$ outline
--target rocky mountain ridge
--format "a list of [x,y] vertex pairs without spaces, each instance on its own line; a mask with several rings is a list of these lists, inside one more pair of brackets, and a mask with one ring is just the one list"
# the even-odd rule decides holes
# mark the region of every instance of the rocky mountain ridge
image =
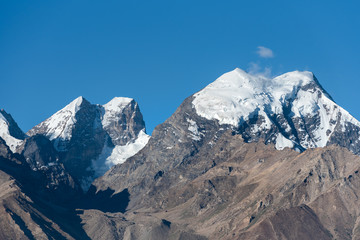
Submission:
[[81,184],[83,189],[86,191],[93,180],[107,171],[112,165],[125,161],[127,157],[131,156],[141,149],[147,142],[149,137],[145,132],[145,124],[138,106],[134,100],[129,98],[115,98],[103,106],[92,104],[82,97],[79,97],[44,121],[27,132],[27,136],[43,135],[53,142],[54,146],[59,153],[60,158],[66,167],[73,176],[78,179]]
[[[173,115],[162,124],[156,127],[149,142],[143,150],[123,164],[115,166],[102,177],[98,178],[94,183],[97,188],[103,190],[109,187],[119,192],[126,188],[138,189],[138,185],[152,187],[155,174],[166,172],[170,169],[182,164],[189,158],[195,158],[201,148],[210,151],[224,132],[230,130],[235,134],[240,134],[245,142],[254,142],[263,141],[267,144],[272,143],[280,150],[289,147],[301,152],[308,148],[322,147],[334,144],[342,146],[357,154],[360,148],[360,123],[347,112],[337,105],[319,83],[311,72],[293,72],[287,73],[273,79],[266,79],[260,76],[253,76],[239,69],[235,70],[225,74],[199,92],[188,98],[183,102]],[[134,205],[138,204],[135,200]]]
[[[295,71],[270,79],[237,69],[225,74],[199,92],[187,98],[170,118],[155,128],[150,139],[145,133],[142,116],[135,101],[127,98],[116,98],[103,106],[92,104],[80,97],[28,132],[28,137],[16,146],[17,154],[12,153],[2,140],[0,174],[5,173],[2,183],[5,190],[13,183],[7,176],[14,176],[19,183],[17,191],[35,202],[29,211],[51,225],[46,232],[42,224],[32,222],[23,211],[17,210],[29,203],[19,198],[0,197],[2,216],[16,227],[3,226],[6,237],[20,236],[30,239],[48,237],[91,239],[358,239],[360,235],[358,203],[359,187],[360,151],[359,141],[360,123],[334,102],[312,73]],[[73,193],[77,201],[50,201],[51,205],[43,204],[44,200],[63,192]],[[111,169],[94,181],[86,195],[79,195],[79,184],[89,184],[95,176],[94,168],[103,172],[112,165]],[[14,171],[17,165],[31,174],[25,176],[28,181]],[[33,189],[24,183],[39,180],[44,183]],[[64,220],[73,223],[74,227],[64,226],[60,223]],[[60,214],[59,209],[67,209],[67,214]],[[36,223],[43,231],[36,232]],[[14,208],[8,208],[10,202]],[[60,217],[52,216],[56,212]]]
[[[130,158],[123,164],[115,166],[104,175],[93,182],[92,193],[96,195],[111,189],[116,194],[126,191],[130,194],[125,218],[146,226],[150,235],[138,235],[133,239],[162,239],[166,239],[177,233],[163,230],[161,235],[152,236],[153,232],[165,228],[161,221],[156,223],[149,217],[148,222],[142,219],[146,216],[159,216],[176,225],[178,230],[196,234],[190,238],[197,239],[203,237],[213,239],[223,238],[219,233],[199,231],[207,226],[211,229],[216,225],[194,217],[205,211],[208,204],[217,214],[223,211],[227,213],[228,206],[218,209],[224,195],[228,196],[229,192],[237,193],[248,192],[248,188],[254,189],[257,185],[250,186],[234,191],[230,190],[241,182],[242,177],[223,182],[224,178],[216,173],[219,165],[230,159],[236,149],[223,150],[233,144],[246,149],[252,144],[256,146],[264,144],[268,144],[263,151],[265,155],[271,152],[280,156],[289,147],[295,150],[292,158],[297,159],[296,152],[304,152],[304,156],[308,156],[308,149],[330,145],[338,145],[346,148],[354,153],[359,153],[359,141],[360,124],[347,112],[337,105],[319,83],[311,72],[294,72],[285,74],[273,79],[261,79],[237,69],[224,75],[204,89],[185,100],[171,117],[155,128],[148,144],[137,154]],[[321,238],[330,239],[337,234],[334,229],[329,230],[320,220],[316,220],[317,214],[307,207],[307,201],[297,199],[296,204],[286,205],[284,215],[278,221],[284,221],[284,216],[291,213],[293,218],[298,214],[303,214],[306,219],[316,216],[312,224],[317,224],[316,231],[311,231],[302,239],[310,239],[321,228]],[[237,239],[244,239],[253,217],[248,215],[240,221],[245,221],[243,226],[227,226],[225,237],[233,240],[235,236],[244,236]],[[213,171],[216,182],[224,188],[221,193],[212,193],[216,187],[214,181],[206,181],[206,192],[201,191],[205,186],[200,184],[196,191],[191,185],[194,181],[199,181]],[[330,159],[337,166],[329,172],[339,171],[337,161],[345,162],[353,156],[349,153],[344,159],[334,157]],[[295,175],[299,170],[282,167],[284,178]],[[222,169],[230,176],[235,168],[231,166]],[[238,170],[247,176],[249,170],[247,165]],[[314,199],[323,197],[324,192],[316,190]],[[257,159],[251,158],[254,163],[266,161],[265,156]],[[196,206],[193,213],[188,213],[189,204]],[[294,186],[309,181],[305,179],[298,179]],[[175,210],[179,213],[173,218],[167,213]],[[302,234],[303,229],[294,235],[284,239],[295,239],[296,234]],[[191,226],[201,221],[198,231]],[[307,165],[311,158],[304,157],[303,164]],[[208,200],[196,200],[199,194]],[[280,239],[278,233],[273,233],[273,239]],[[282,234],[292,234],[279,229],[275,229]],[[353,174],[339,176],[338,181]],[[144,231],[134,227],[130,232]],[[275,89],[275,92],[263,92],[267,89]],[[283,195],[279,201],[284,201],[288,196]],[[320,163],[319,167],[327,166],[328,163]],[[299,222],[299,227],[310,227]],[[270,218],[278,212],[274,211],[268,217]],[[282,151],[270,151],[271,147]],[[242,137],[237,140],[232,140],[235,136]],[[221,221],[226,221],[226,213]],[[131,212],[142,213],[136,216]],[[317,177],[323,179],[323,173]],[[180,221],[186,225],[180,227]],[[253,235],[249,235],[251,239],[256,239]],[[340,148],[333,151],[344,151]],[[270,193],[265,187],[263,191]],[[216,196],[208,198],[208,194]],[[232,217],[228,221],[236,221]],[[325,190],[330,191],[330,185]],[[185,222],[191,222],[190,227]],[[351,202],[356,205],[354,198]],[[283,185],[287,181],[281,180]],[[341,237],[347,235],[342,233]]]

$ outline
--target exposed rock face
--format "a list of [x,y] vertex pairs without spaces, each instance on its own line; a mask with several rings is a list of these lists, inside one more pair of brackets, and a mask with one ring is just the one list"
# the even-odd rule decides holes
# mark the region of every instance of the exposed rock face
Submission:
[[138,134],[145,129],[145,123],[144,121],[138,105],[133,99],[127,98],[114,98],[108,103],[102,106],[101,108],[103,112],[102,123],[104,129],[109,135],[114,146],[115,145],[125,145],[129,142],[137,138]]
[[[126,188],[131,188],[130,194],[140,201],[145,199],[137,193],[151,186],[153,186],[157,178],[161,178],[162,174],[167,172],[175,167],[186,163],[189,158],[195,158],[201,146],[205,146],[211,149],[211,144],[205,143],[216,142],[216,138],[223,133],[225,129],[218,131],[221,128],[217,121],[201,121],[202,118],[195,114],[194,109],[191,105],[191,98],[188,98],[171,117],[162,124],[156,127],[148,144],[137,154],[133,157],[129,159],[123,164],[115,166],[102,177],[98,178],[94,183],[98,190],[106,190],[108,187],[115,190],[115,192],[119,192]],[[193,121],[200,122],[199,126],[194,126]],[[133,199],[133,204],[136,205],[138,204],[137,200]],[[192,127],[197,128],[197,132],[193,131]],[[206,128],[206,134],[202,133]],[[199,138],[201,140],[193,140]]]
[[23,132],[18,126],[10,114],[6,113],[5,110],[1,109],[0,112],[0,137],[3,139],[13,152],[15,152],[17,147],[17,146],[21,144],[22,140],[24,140],[26,136]]
[[[46,239],[48,235],[42,230],[48,225],[52,225],[53,223],[44,217],[44,216],[31,206],[31,200],[22,192],[21,188],[13,178],[4,172],[0,170],[0,188],[1,192],[0,199],[0,239]],[[64,232],[57,226],[53,225],[54,228],[52,233],[55,237],[56,234],[64,239],[70,236]],[[37,218],[34,219],[35,215]],[[56,227],[58,231],[55,230]]]
[[26,194],[22,186],[11,176],[0,170],[0,239],[82,239],[88,239],[80,227],[79,222],[73,217],[61,218],[70,215],[64,209],[56,211],[46,206],[42,206],[37,203]]
[[[48,178],[46,171],[32,171],[25,159],[22,155],[14,154],[0,137],[0,230],[0,239],[86,239],[87,237],[80,225],[80,221],[72,211],[55,205],[61,203],[65,200],[69,201],[69,198],[76,199],[69,191],[61,191],[61,193],[55,189],[48,186]],[[63,195],[70,194],[67,196]]]
[[42,183],[44,189],[49,192],[57,199],[55,201],[68,202],[80,195],[81,189],[79,183],[77,183],[65,168],[63,163],[59,159],[59,153],[55,149],[51,141],[44,136],[40,135],[36,135],[28,138],[18,148],[18,150],[25,159],[26,163],[32,171],[42,175],[46,179]]
[[27,133],[30,137],[38,134],[46,136],[54,143],[54,147],[59,151],[59,158],[71,175],[80,182],[83,189],[87,190],[90,184],[94,178],[101,175],[113,165],[126,160],[126,158],[134,154],[145,145],[149,137],[145,133],[145,125],[141,113],[137,104],[133,99],[127,98],[115,98],[107,104],[103,106],[92,104],[82,97],[79,97],[64,108],[43,122],[36,126]]

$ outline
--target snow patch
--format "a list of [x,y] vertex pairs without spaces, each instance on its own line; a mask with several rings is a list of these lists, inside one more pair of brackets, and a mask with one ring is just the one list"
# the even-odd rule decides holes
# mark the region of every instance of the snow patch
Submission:
[[289,148],[293,148],[294,147],[294,143],[290,140],[284,137],[282,134],[278,133],[277,137],[276,138],[276,143],[275,148],[278,150],[282,150],[287,147]]
[[195,140],[196,141],[200,141],[201,139],[201,133],[199,131],[197,124],[194,120],[190,119],[186,118],[188,119],[186,119],[189,124],[188,130],[192,133],[189,135],[191,139]]
[[141,130],[138,135],[136,139],[127,143],[127,144],[122,146],[118,145],[114,147],[109,147],[106,143],[101,153],[97,160],[92,161],[92,168],[95,172],[95,177],[101,176],[113,166],[117,164],[121,164],[141,150],[146,145],[150,138],[150,136],[146,134],[144,130]]
[[148,135],[142,130],[134,141],[130,142],[123,146],[116,146],[112,152],[112,153],[107,159],[105,163],[105,165],[109,168],[113,166],[113,165],[120,164],[124,163],[126,160],[134,155],[138,152],[146,145],[150,138],[150,136]]

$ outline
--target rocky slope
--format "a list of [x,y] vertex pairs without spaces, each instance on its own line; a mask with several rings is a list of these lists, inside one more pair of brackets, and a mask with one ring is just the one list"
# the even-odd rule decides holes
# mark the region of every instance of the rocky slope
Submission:
[[[0,235],[0,239],[89,239],[81,227],[79,219],[71,208],[67,208],[61,207],[66,200],[69,204],[69,198],[76,201],[76,195],[70,195],[65,187],[61,189],[48,185],[48,177],[44,171],[33,171],[29,166],[25,159],[22,155],[12,153],[5,141],[0,138]],[[56,185],[61,187],[61,183]],[[69,194],[67,197],[63,195]]]
[[42,176],[41,187],[42,191],[47,192],[47,197],[52,197],[56,202],[65,203],[73,200],[81,196],[81,190],[80,185],[71,175],[60,160],[59,154],[55,149],[51,141],[44,136],[40,135],[36,135],[27,138],[18,148],[18,151],[25,160],[25,165],[31,169],[34,173]]
[[[276,150],[273,144],[266,145],[261,142],[245,143],[240,135],[234,135],[228,130],[218,140],[212,151],[200,149],[197,157],[190,157],[183,163],[157,176],[151,187],[133,194],[129,187],[130,199],[127,211],[123,214],[88,210],[81,215],[89,236],[95,237],[93,230],[99,228],[89,216],[99,219],[108,219],[102,221],[108,230],[107,239],[117,239],[110,236],[110,227],[116,223],[116,229],[123,239],[358,239],[359,235],[358,221],[360,216],[358,199],[360,178],[359,179],[360,158],[344,148],[334,145],[322,148],[310,149],[300,153],[287,148],[281,151]],[[132,201],[138,201],[133,206]],[[137,199],[144,198],[143,202]]]
[[68,170],[73,177],[79,181],[83,189],[87,190],[93,179],[105,173],[109,168],[115,164],[121,163],[141,149],[147,142],[149,137],[145,132],[145,125],[137,103],[133,99],[127,98],[115,98],[108,103],[102,106],[92,104],[82,97],[79,97],[65,107],[43,122],[31,129],[27,134],[30,136],[43,135],[53,142],[55,148],[59,153],[59,159]]
[[[17,163],[21,158],[21,165],[22,170],[26,176],[30,177],[31,181],[38,181],[36,191],[41,191],[57,202],[65,202],[74,198],[79,197],[79,193],[81,190],[78,183],[77,184],[59,159],[59,154],[54,148],[52,143],[45,137],[40,135],[37,135],[30,137],[24,134],[10,114],[6,113],[3,109],[0,113],[0,131],[1,139],[0,144],[3,151],[3,157],[7,159],[17,159]],[[10,150],[6,150],[8,146]],[[13,172],[16,173],[15,169]]]

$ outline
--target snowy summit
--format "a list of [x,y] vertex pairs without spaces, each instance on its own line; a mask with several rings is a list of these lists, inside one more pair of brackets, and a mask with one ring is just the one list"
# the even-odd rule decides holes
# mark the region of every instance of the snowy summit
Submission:
[[[80,96],[67,105],[62,109],[57,112],[49,118],[43,122],[38,125],[37,128],[44,128],[45,130],[44,134],[51,140],[58,139],[65,140],[69,140],[72,135],[72,131],[73,127],[76,122],[76,114],[79,110],[84,100],[83,96]],[[35,129],[31,129],[28,134],[32,136]]]
[[[317,81],[313,73],[306,71],[296,71],[283,74],[274,78],[269,78],[262,76],[250,74],[238,68],[232,71],[224,74],[215,81],[193,96],[193,105],[198,115],[209,120],[217,120],[221,124],[229,125],[235,128],[244,128],[244,123],[251,126],[247,129],[249,135],[260,135],[264,132],[270,132],[274,128],[280,128],[276,134],[264,136],[268,142],[273,142],[278,150],[287,147],[311,148],[327,146],[334,132],[338,132],[339,128],[345,129],[348,124],[360,127],[360,123],[346,111],[335,103]],[[255,121],[257,124],[248,124]]]
[[26,136],[18,126],[11,116],[11,115],[7,113],[3,110],[0,110],[0,136],[5,142],[9,147],[12,152],[15,152],[17,147],[22,143]]
[[87,190],[94,178],[102,175],[114,165],[122,163],[128,158],[132,156],[142,149],[146,144],[150,137],[145,132],[145,125],[137,103],[132,98],[120,97],[116,97],[106,104],[102,105],[96,104],[92,104],[84,98],[80,96],[47,119],[33,128],[28,133],[29,137],[38,134],[44,135],[52,141],[56,150],[62,152],[63,160],[67,169],[77,177],[81,184],[84,190]]

